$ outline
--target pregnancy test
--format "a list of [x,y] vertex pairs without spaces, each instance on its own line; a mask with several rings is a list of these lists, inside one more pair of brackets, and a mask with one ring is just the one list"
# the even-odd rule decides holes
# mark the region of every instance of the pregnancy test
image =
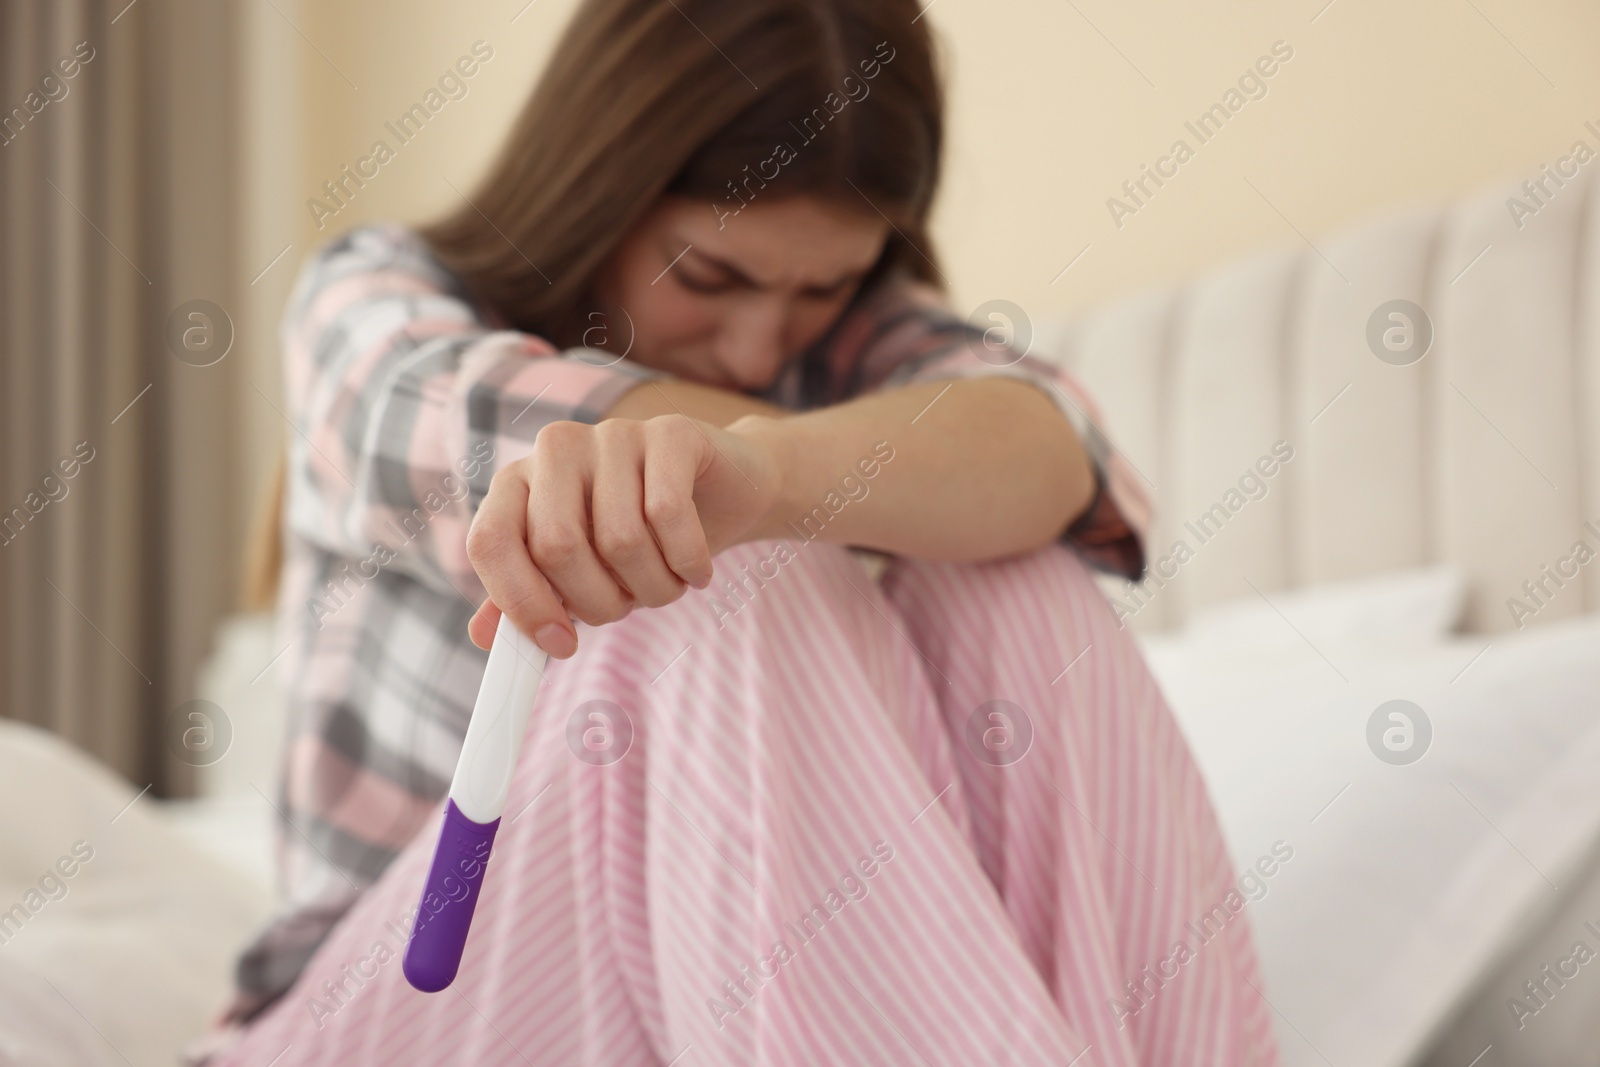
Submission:
[[425,993],[446,989],[457,974],[469,928],[533,703],[548,656],[502,614],[492,645],[451,785],[437,842],[401,967],[410,985]]

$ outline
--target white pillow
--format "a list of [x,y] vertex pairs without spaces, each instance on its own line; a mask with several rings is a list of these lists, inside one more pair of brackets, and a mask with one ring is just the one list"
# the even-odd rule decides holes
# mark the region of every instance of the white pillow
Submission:
[[[0,720],[0,910],[22,902],[29,917],[0,949],[0,1064],[40,1062],[98,1067],[100,1061],[74,1055],[60,1022],[75,1023],[90,1043],[116,1049],[113,1063],[172,1064],[182,1046],[202,1032],[229,995],[236,953],[271,915],[276,901],[262,887],[172,831],[157,801],[59,737],[18,722]],[[32,1010],[36,1001],[48,1006],[52,999],[70,1004],[71,1015]],[[61,873],[53,892],[43,879],[53,871]],[[79,861],[70,876],[60,863],[68,857]]]
[[125,1062],[87,1027],[71,1005],[41,979],[0,955],[0,1062],[9,1067],[58,1067],[69,1064],[79,1067],[121,1067]]
[[1452,565],[1442,565],[1396,571],[1369,578],[1291,590],[1269,591],[1199,609],[1183,628],[1182,637],[1198,643],[1256,647],[1301,644],[1302,636],[1313,644],[1388,644],[1435,640],[1453,632],[1461,620],[1466,594],[1466,576]]
[[[1279,646],[1196,647],[1178,637],[1140,642],[1207,781],[1237,871],[1282,842],[1294,850],[1261,899],[1248,905],[1286,1067],[1398,1067],[1419,1062],[1423,1047],[1525,932],[1540,925],[1580,884],[1579,868],[1600,844],[1600,614],[1496,636],[1486,655],[1483,636],[1366,644]],[[1376,708],[1397,697],[1419,704],[1431,721],[1431,740],[1418,761],[1397,767],[1371,751],[1367,731]],[[1495,1044],[1499,1063],[1595,1062],[1591,1059],[1541,1059]],[[1569,984],[1561,996],[1591,1006],[1597,994]],[[1509,1020],[1504,1001],[1528,973],[1499,990],[1495,1011]]]

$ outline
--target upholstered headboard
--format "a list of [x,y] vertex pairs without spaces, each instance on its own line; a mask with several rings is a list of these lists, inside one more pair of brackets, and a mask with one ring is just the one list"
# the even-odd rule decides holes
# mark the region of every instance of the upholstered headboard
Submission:
[[[1544,189],[1511,184],[1460,203],[1414,210],[1350,232],[1231,265],[1179,286],[1142,295],[1041,331],[1051,349],[1081,376],[1100,402],[1107,426],[1157,501],[1149,580],[1126,594],[1142,599],[1133,625],[1142,630],[1176,625],[1201,605],[1306,584],[1334,581],[1435,562],[1457,564],[1469,577],[1467,628],[1492,633],[1600,609],[1600,559],[1574,549],[1579,541],[1600,555],[1600,272],[1596,185],[1589,165],[1559,187],[1541,171]],[[1425,356],[1415,358],[1428,321],[1434,334]]]

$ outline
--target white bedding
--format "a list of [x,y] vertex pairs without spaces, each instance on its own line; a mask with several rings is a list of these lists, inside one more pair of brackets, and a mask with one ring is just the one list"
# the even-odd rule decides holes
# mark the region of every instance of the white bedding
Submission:
[[272,896],[255,878],[195,844],[171,826],[155,801],[51,735],[16,723],[0,722],[0,897],[0,910],[24,909],[1,929],[7,937],[0,947],[0,1062],[10,1067],[65,1067],[69,1065],[172,1066],[179,1048],[203,1029],[229,993],[234,956],[272,909]]
[[[1141,642],[1207,776],[1235,861],[1242,868],[1281,839],[1295,849],[1251,911],[1286,1064],[1400,1065],[1418,1058],[1480,981],[1552,910],[1580,873],[1587,874],[1600,830],[1600,619],[1594,616],[1488,640],[1383,632],[1381,642],[1322,634],[1314,649],[1280,616],[1276,635],[1222,642],[1200,636],[1147,638]],[[1432,720],[1432,746],[1415,764],[1396,766],[1378,759],[1366,744],[1366,721],[1379,704],[1397,697],[1417,703]],[[1600,1005],[1600,980],[1569,995]]]

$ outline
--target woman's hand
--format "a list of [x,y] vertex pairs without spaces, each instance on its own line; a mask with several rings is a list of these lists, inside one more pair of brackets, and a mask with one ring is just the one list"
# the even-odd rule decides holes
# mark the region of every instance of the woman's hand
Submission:
[[488,648],[502,610],[554,658],[568,658],[578,643],[571,617],[595,626],[618,620],[636,606],[659,607],[678,599],[689,584],[702,589],[712,580],[712,556],[739,542],[766,517],[778,498],[780,466],[767,435],[738,432],[675,413],[644,420],[612,418],[595,425],[561,421],[542,428],[530,455],[497,471],[466,539],[468,556],[489,594],[468,625],[474,644]]

